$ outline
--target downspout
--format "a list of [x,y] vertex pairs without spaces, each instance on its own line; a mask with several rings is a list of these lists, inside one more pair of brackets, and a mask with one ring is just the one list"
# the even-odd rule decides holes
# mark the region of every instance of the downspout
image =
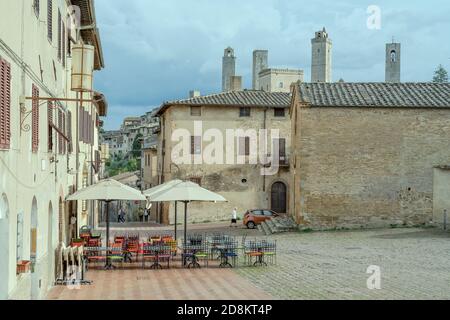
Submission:
[[[267,127],[267,113],[268,107],[265,107],[264,112],[264,118],[263,125],[264,133]],[[266,192],[266,176],[264,173],[263,178],[263,192]],[[267,140],[266,143],[264,147],[266,152],[267,150]],[[266,153],[267,155],[267,152]]]

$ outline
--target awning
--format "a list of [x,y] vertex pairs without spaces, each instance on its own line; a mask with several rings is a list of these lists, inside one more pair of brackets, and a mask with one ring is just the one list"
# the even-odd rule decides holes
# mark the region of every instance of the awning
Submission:
[[102,116],[106,116],[107,114],[108,104],[105,97],[102,93],[94,91],[93,98],[94,102],[97,107],[99,115]]

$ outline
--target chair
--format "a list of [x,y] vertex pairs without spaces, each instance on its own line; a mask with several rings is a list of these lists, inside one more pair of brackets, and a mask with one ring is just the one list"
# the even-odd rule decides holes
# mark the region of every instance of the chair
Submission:
[[170,260],[172,256],[172,249],[171,247],[167,245],[162,245],[164,246],[159,246],[157,249],[157,263],[162,269],[162,266],[158,263],[161,262],[167,262],[167,268],[170,268]]
[[127,241],[126,250],[130,256],[130,261],[132,257],[132,254],[135,254],[136,260],[137,263],[139,254],[140,249],[139,246],[139,242],[136,240],[129,240]]
[[148,261],[153,262],[152,266],[150,267],[151,269],[155,267],[158,263],[158,257],[156,252],[155,247],[148,243],[144,243],[142,247],[142,268],[145,269],[145,262]]
[[110,261],[113,262],[120,262],[122,267],[123,267],[124,258],[124,254],[123,250],[122,243],[115,243],[111,245],[111,251],[109,257]]

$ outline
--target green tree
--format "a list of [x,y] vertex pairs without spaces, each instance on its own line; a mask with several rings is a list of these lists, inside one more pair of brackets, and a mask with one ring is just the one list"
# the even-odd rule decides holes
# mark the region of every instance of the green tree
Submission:
[[433,80],[431,80],[435,83],[447,83],[448,81],[448,73],[442,65],[439,65],[434,74]]
[[142,141],[143,135],[139,133],[140,134],[137,134],[134,140],[132,147],[131,155],[135,158],[139,158],[141,155]]

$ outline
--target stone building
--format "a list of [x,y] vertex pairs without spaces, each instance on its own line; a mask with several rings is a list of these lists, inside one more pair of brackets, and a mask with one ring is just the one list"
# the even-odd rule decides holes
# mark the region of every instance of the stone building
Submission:
[[260,76],[260,72],[264,70],[269,68],[268,59],[268,50],[254,50],[253,55],[253,69],[252,86],[253,90],[260,90],[261,88],[259,81]]
[[386,65],[385,78],[385,82],[392,83],[399,83],[401,80],[401,43],[387,43],[386,46]]
[[414,83],[393,84],[385,83],[299,83],[294,85],[291,108],[292,134],[292,150],[291,165],[295,188],[291,188],[291,196],[294,201],[292,211],[301,225],[308,228],[325,229],[340,227],[357,228],[424,224],[430,221],[441,222],[443,208],[449,209],[450,189],[450,147],[450,84]]
[[291,84],[299,81],[303,81],[304,72],[303,70],[283,69],[270,68],[262,70],[259,74],[259,78],[258,82],[260,87],[259,90],[270,92],[282,92],[289,93],[290,91]]
[[[92,0],[55,1],[16,0],[0,2],[0,299],[38,299],[44,296],[55,280],[55,249],[59,243],[69,244],[71,236],[76,236],[77,228],[92,223],[97,208],[94,202],[65,202],[66,196],[97,181],[100,168],[100,149],[98,135],[101,116],[106,116],[107,108],[103,95],[93,91],[78,93],[71,91],[71,76],[72,62],[75,56],[73,46],[78,43],[89,44],[94,47],[94,70],[101,70],[104,65],[99,35]],[[81,30],[69,27],[74,25],[68,16],[68,4],[80,7]],[[30,261],[33,266],[29,272],[21,274],[19,266],[22,261]],[[69,223],[71,214],[77,218],[74,233],[69,234]],[[76,97],[84,99],[81,105]]]
[[[175,179],[191,180],[208,189],[223,195],[230,202],[211,205],[206,203],[192,203],[189,208],[189,221],[194,222],[228,220],[233,208],[237,207],[240,214],[251,208],[272,208],[280,212],[290,212],[288,199],[292,176],[289,171],[288,156],[290,149],[290,121],[288,113],[290,100],[290,93],[272,93],[249,90],[216,94],[189,99],[167,102],[162,105],[157,114],[160,118],[161,126],[158,145],[158,166],[159,184]],[[279,141],[279,168],[270,175],[261,174],[267,170],[268,162],[262,161],[253,162],[250,159],[254,149],[258,144],[253,142],[250,130],[258,133],[264,129],[269,130],[268,141]],[[174,204],[164,204],[159,214],[162,222],[173,223]],[[213,154],[217,157],[212,161],[206,157],[213,142],[222,142]],[[181,153],[189,161],[181,163],[178,161],[180,140],[185,147]],[[259,150],[265,155],[273,151],[272,146],[267,143]],[[280,131],[278,137],[270,138],[276,128]],[[238,128],[242,130],[241,134],[236,134]],[[242,161],[238,162],[238,156]]]
[[332,42],[324,27],[323,30],[315,33],[315,38],[311,39],[312,49],[312,55],[311,78],[311,82],[323,82],[327,83],[332,82]]
[[226,92],[231,91],[231,78],[236,75],[236,57],[234,53],[234,49],[230,47],[229,47],[224,50],[224,55],[222,59],[222,92]]

